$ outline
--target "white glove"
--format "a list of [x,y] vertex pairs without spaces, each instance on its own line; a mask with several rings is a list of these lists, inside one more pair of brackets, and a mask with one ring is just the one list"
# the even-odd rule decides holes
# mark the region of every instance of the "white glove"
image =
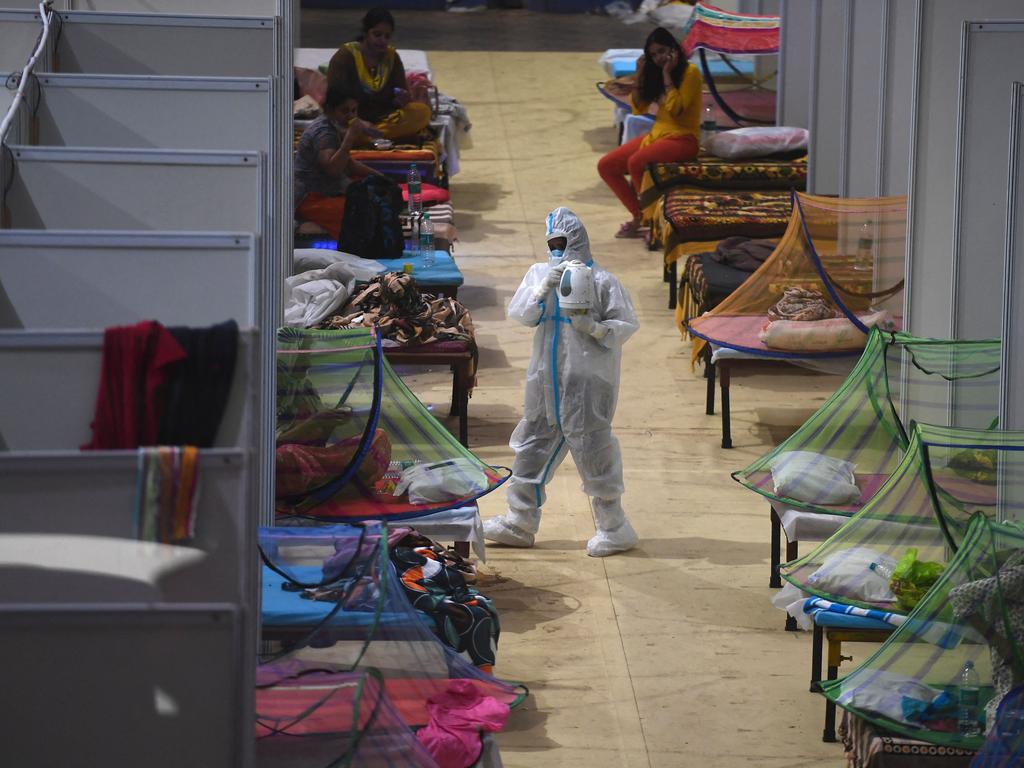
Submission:
[[589,335],[597,340],[604,338],[608,332],[608,328],[594,320],[589,314],[570,315],[570,322],[572,326],[576,331]]
[[544,299],[550,291],[556,287],[559,283],[566,266],[564,261],[554,266],[550,267],[549,271],[544,280],[535,291],[534,297],[538,302]]

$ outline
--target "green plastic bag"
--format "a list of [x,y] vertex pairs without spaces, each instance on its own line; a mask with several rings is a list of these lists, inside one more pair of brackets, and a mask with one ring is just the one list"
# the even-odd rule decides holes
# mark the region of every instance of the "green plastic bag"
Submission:
[[897,607],[902,611],[909,613],[940,577],[944,569],[944,565],[936,562],[921,561],[917,559],[918,552],[917,548],[909,548],[897,563],[890,579],[890,587],[897,598]]

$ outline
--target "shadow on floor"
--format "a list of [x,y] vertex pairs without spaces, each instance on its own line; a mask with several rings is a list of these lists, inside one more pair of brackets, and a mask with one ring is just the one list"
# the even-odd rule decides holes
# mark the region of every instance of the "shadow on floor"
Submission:
[[[628,558],[706,561],[712,564],[729,566],[757,564],[763,562],[769,554],[767,544],[743,542],[700,537],[650,538],[642,537],[639,546],[635,549],[622,555]],[[768,526],[766,510],[765,521],[766,531]]]
[[496,210],[501,199],[511,194],[510,189],[499,184],[487,183],[460,183],[456,180],[452,182],[451,191],[452,195],[460,201],[459,215],[461,219],[464,208],[474,212]]
[[[480,213],[473,213],[459,209],[457,213],[457,226],[459,233],[459,241],[460,245],[477,243],[487,241],[491,236],[500,237],[504,236],[509,237],[518,236],[518,230],[514,227],[495,224],[492,218]],[[463,199],[463,193],[459,192],[459,200]]]
[[618,146],[617,141],[617,132],[614,125],[610,125],[589,129],[582,132],[581,137],[585,143],[589,145],[593,151],[603,154],[610,152]]
[[[548,589],[527,586],[517,580],[500,575],[490,575],[478,586],[481,592],[494,600],[500,611],[502,631],[514,634],[524,633],[534,629],[539,625],[559,620],[577,611],[580,607],[580,601],[570,596]],[[551,542],[543,542],[543,549],[552,549]]]

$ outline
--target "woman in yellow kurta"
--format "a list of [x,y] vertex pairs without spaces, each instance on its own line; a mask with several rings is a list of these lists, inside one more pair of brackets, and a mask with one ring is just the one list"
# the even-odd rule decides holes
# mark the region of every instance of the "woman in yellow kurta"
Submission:
[[650,133],[626,143],[602,157],[598,164],[598,172],[633,217],[621,226],[615,237],[639,237],[641,214],[638,198],[644,169],[649,163],[682,162],[696,158],[699,151],[699,129],[702,100],[702,80],[698,68],[688,62],[684,53],[675,39],[666,29],[659,27],[650,34],[645,44],[643,56],[638,59],[636,80],[631,99],[634,114],[645,114],[653,103],[658,103],[658,111]]
[[377,8],[367,12],[362,21],[362,34],[359,40],[343,45],[333,56],[328,66],[327,79],[328,89],[336,86],[344,92],[356,95],[358,102],[358,116],[372,129],[366,132],[397,140],[414,136],[429,125],[432,109],[426,104],[412,101],[407,85],[404,67],[400,57],[391,43],[395,27],[394,17],[386,10]]

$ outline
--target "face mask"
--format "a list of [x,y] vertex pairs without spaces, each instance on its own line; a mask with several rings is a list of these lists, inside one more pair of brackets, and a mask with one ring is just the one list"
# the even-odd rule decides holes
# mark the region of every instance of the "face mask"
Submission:
[[552,249],[549,253],[549,265],[554,266],[562,262],[564,258],[564,249]]

